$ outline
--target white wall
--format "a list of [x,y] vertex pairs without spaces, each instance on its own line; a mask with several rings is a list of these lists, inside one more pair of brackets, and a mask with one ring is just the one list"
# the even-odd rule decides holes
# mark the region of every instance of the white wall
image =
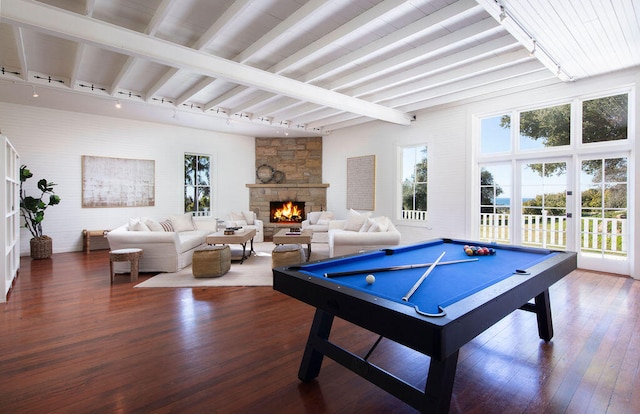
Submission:
[[[335,212],[340,219],[346,217],[346,158],[351,157],[375,154],[377,159],[376,208],[374,215],[386,215],[395,219],[398,213],[396,204],[398,188],[398,160],[395,146],[427,143],[429,155],[429,190],[428,223],[423,227],[397,226],[403,235],[403,243],[411,243],[431,238],[444,237],[472,239],[474,235],[472,221],[475,189],[472,185],[477,180],[471,167],[475,164],[473,157],[473,115],[492,113],[571,98],[606,93],[611,90],[640,84],[640,74],[637,69],[602,77],[507,94],[498,97],[477,99],[460,105],[437,108],[417,114],[417,120],[409,127],[375,122],[336,131],[323,138],[323,181],[329,183],[327,209]],[[636,125],[630,125],[630,141],[635,147],[636,168],[640,168],[640,156],[637,150],[638,132],[640,128],[640,96],[631,94],[630,107],[636,114]],[[640,208],[635,207],[640,201],[640,185],[631,170],[631,200],[635,200],[635,205],[630,207],[630,213],[635,219],[636,227],[640,221]],[[636,252],[640,246],[640,235],[633,234]],[[632,257],[631,269],[638,268],[633,262],[639,259]]]
[[[183,157],[185,152],[208,154],[213,156],[214,178],[213,217],[224,217],[232,210],[248,209],[250,193],[244,184],[255,182],[255,149],[254,138],[180,127],[10,104],[0,103],[0,129],[12,142],[20,154],[22,164],[26,164],[35,176],[28,181],[29,194],[35,195],[37,179],[45,178],[58,184],[55,190],[62,200],[59,205],[48,208],[45,214],[44,233],[52,237],[54,253],[82,250],[82,229],[111,229],[124,223],[131,217],[147,216],[161,218],[183,212]],[[81,155],[155,160],[155,206],[134,208],[82,208]],[[31,235],[23,228],[21,235],[21,255],[28,255]]]

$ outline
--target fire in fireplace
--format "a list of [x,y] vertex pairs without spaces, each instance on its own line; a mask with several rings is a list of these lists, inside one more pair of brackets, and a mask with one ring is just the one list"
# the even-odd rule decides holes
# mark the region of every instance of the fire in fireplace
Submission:
[[301,223],[304,219],[304,214],[305,202],[290,201],[280,202],[272,202],[270,204],[270,222],[275,223]]

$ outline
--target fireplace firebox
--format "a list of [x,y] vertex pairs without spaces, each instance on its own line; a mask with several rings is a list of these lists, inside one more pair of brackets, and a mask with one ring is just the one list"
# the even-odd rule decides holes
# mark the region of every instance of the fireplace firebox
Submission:
[[277,201],[279,202],[270,201],[270,223],[282,223],[286,224],[291,223],[300,223],[305,219],[305,215],[304,211],[305,207],[305,202],[291,201]]

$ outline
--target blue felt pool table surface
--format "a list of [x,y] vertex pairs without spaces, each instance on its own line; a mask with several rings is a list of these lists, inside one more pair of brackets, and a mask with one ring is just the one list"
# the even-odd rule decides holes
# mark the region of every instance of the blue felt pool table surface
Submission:
[[[466,242],[446,240],[437,240],[429,242],[334,259],[302,266],[299,271],[305,274],[322,279],[417,309],[422,312],[436,315],[443,308],[527,269],[558,253],[549,250],[541,249],[512,248],[496,245],[481,245],[496,249],[496,255],[468,256],[463,249]],[[444,252],[441,262],[475,259],[477,260],[461,263],[437,265],[413,294],[407,302],[402,299],[427,270],[428,267],[368,273],[367,269],[381,268],[434,262]],[[361,274],[326,278],[325,274],[356,270],[363,270]],[[375,282],[371,285],[365,280],[368,274],[375,275]]]

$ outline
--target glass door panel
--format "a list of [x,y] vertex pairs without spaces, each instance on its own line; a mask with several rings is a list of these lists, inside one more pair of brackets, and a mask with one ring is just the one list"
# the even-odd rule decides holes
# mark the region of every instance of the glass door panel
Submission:
[[528,162],[522,164],[520,169],[521,191],[520,204],[521,211],[520,226],[521,244],[527,246],[549,248],[563,250],[567,249],[567,162]]
[[[581,163],[580,188],[581,192],[580,231],[580,253],[584,259],[596,258],[608,260],[626,261],[628,254],[629,239],[628,212],[628,190],[627,157],[609,158],[585,159]],[[613,270],[607,263],[597,267],[606,271],[621,272],[621,270]]]
[[511,222],[511,204],[513,187],[512,182],[512,168],[510,163],[498,164],[481,166],[480,175],[480,210],[479,237],[481,241],[510,244],[512,239]]

